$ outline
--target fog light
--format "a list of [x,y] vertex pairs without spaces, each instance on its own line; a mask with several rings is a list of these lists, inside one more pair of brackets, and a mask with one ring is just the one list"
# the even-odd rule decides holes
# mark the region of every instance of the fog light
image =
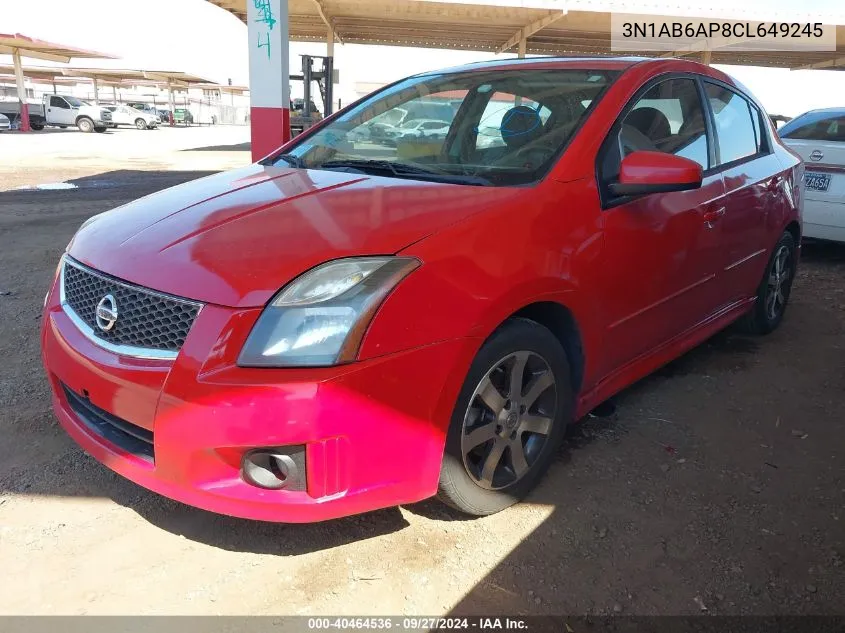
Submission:
[[305,490],[305,451],[304,446],[289,446],[291,447],[264,448],[251,451],[244,455],[241,466],[241,474],[244,481],[257,487],[273,490]]

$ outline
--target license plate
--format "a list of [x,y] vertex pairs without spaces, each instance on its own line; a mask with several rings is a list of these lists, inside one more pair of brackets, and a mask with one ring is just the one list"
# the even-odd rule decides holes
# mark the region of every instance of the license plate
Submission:
[[808,190],[824,192],[828,190],[831,178],[830,174],[806,172],[804,178],[805,188]]

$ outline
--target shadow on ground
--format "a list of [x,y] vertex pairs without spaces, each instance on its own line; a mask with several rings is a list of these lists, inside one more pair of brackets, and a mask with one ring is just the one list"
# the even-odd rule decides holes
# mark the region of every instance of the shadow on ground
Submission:
[[228,152],[235,151],[251,151],[251,142],[244,142],[244,143],[225,145],[208,146],[192,148],[187,148],[179,151],[187,152],[190,151],[209,151],[207,152],[222,151]]

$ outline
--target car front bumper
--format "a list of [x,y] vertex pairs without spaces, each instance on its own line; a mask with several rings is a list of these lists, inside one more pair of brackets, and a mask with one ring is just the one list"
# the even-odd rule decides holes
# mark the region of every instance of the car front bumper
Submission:
[[[451,410],[471,355],[469,339],[447,341],[350,365],[315,369],[248,369],[235,366],[236,356],[259,312],[205,305],[175,361],[146,360],[117,355],[87,339],[63,310],[54,287],[45,306],[42,334],[42,357],[52,388],[54,409],[61,425],[82,448],[109,468],[140,485],[174,500],[221,514],[266,521],[295,522],[318,521],[421,500],[435,494]],[[258,447],[304,447],[305,479],[303,490],[268,490],[247,483],[240,472],[243,455]],[[95,429],[82,418],[66,392],[152,436],[153,460],[142,456]]]

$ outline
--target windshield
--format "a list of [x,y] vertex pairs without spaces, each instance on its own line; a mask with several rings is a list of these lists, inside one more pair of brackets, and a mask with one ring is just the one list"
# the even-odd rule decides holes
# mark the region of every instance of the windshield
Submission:
[[81,100],[75,97],[71,96],[64,96],[63,98],[73,107],[79,107],[91,105],[87,101]]
[[535,182],[549,170],[594,103],[618,75],[616,71],[575,69],[541,70],[520,69],[469,72],[412,77],[371,96],[315,133],[307,136],[285,154],[270,162],[275,165],[314,169],[328,169],[359,172],[391,177],[437,180],[466,184],[508,186]]

